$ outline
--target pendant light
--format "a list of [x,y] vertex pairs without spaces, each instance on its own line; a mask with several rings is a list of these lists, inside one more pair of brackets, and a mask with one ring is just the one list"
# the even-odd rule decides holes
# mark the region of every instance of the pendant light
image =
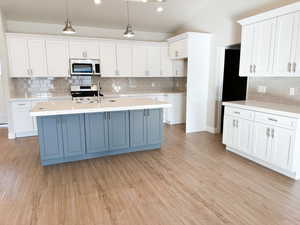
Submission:
[[75,29],[73,28],[70,20],[69,19],[68,0],[66,0],[66,20],[64,30],[63,28],[62,33],[67,34],[72,34],[76,33]]
[[134,34],[132,26],[130,25],[130,21],[129,8],[129,4],[128,0],[126,1],[127,11],[127,17],[128,21],[126,29],[124,33],[124,37],[127,38],[131,38],[135,36],[135,34]]

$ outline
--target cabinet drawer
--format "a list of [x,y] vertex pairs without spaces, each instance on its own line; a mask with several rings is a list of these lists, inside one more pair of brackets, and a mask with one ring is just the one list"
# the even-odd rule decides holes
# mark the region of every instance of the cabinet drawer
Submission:
[[276,126],[280,126],[292,129],[296,128],[297,123],[297,119],[281,116],[271,114],[255,112],[255,121]]
[[254,117],[254,112],[252,111],[242,109],[231,107],[225,107],[225,114],[228,115],[229,115],[245,119],[250,120],[252,120]]
[[31,108],[31,102],[29,101],[27,102],[16,102],[12,103],[13,110],[23,109],[26,108]]

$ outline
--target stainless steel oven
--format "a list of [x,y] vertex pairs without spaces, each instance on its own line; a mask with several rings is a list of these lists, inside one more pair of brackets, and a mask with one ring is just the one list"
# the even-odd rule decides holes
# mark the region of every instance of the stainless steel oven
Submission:
[[94,59],[70,59],[70,72],[71,76],[95,76],[93,75],[99,76],[101,75],[100,64],[100,60]]

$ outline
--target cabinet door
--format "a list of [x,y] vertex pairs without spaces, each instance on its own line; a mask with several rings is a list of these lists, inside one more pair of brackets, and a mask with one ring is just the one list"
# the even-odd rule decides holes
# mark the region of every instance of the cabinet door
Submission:
[[148,75],[147,66],[147,47],[143,46],[134,46],[133,49],[133,65],[132,63],[133,76],[146,76]]
[[147,143],[150,144],[160,144],[162,140],[162,131],[163,127],[162,114],[162,109],[149,109],[151,110],[147,110]]
[[102,76],[113,76],[118,74],[117,71],[117,62],[116,49],[116,45],[113,43],[101,43],[100,47],[101,61],[101,70]]
[[145,146],[147,143],[147,131],[146,129],[147,125],[146,114],[146,110],[133,110],[135,111],[130,111],[130,146],[136,148],[134,147],[138,147]]
[[30,72],[32,76],[47,76],[47,69],[46,58],[45,41],[41,39],[29,39],[28,42],[28,48],[30,67]]
[[273,66],[274,50],[275,38],[275,33],[276,19],[271,19],[262,22],[256,23],[254,26],[254,35],[253,60],[253,71],[256,77],[257,76],[264,76],[272,74]]
[[86,149],[87,153],[96,153],[108,151],[108,133],[107,120],[106,113],[90,113],[85,115],[85,121],[86,141]]
[[290,170],[292,169],[291,165],[292,165],[294,141],[295,138],[294,131],[289,130],[284,128],[274,127],[271,132],[272,140],[273,138],[272,144],[271,159],[271,163],[283,169]]
[[68,46],[68,42],[64,40],[46,40],[46,50],[48,74],[49,76],[58,77],[65,77],[69,76],[69,59]]
[[24,136],[29,133],[32,132],[33,132],[33,121],[31,115],[30,117],[31,106],[31,102],[14,102],[16,103],[12,103],[12,110],[13,118],[14,130],[16,134],[17,137]]
[[239,76],[251,76],[253,75],[252,70],[252,59],[254,43],[254,25],[246,25],[242,27],[241,47],[240,67]]
[[276,75],[282,76],[283,75],[291,75],[290,65],[291,61],[291,51],[292,47],[293,31],[295,16],[295,14],[286,14],[288,15],[284,15],[277,18],[277,25],[275,41],[274,65],[273,72]]
[[82,40],[84,41],[71,41],[69,42],[70,54],[70,58],[76,58],[83,59],[81,58],[98,59],[99,57],[99,47],[97,42],[93,41],[86,41]]
[[236,141],[236,146],[238,150],[248,154],[252,154],[252,142],[253,126],[253,122],[251,121],[246,120],[242,119],[236,119],[236,128],[237,128],[236,132],[237,132],[235,137],[237,138]]
[[183,59],[179,59],[177,60],[173,60],[173,71],[174,71],[173,73],[175,77],[182,77],[187,76],[186,64],[184,60]]
[[227,115],[224,116],[223,133],[223,144],[227,145],[226,146],[235,148],[236,147],[235,144],[236,140],[235,139],[236,134],[235,136],[236,131],[235,126],[235,118]]
[[172,104],[172,107],[167,109],[166,108],[167,114],[166,119],[169,124],[182,124],[186,122],[186,95],[182,94],[168,94],[167,101]]
[[116,112],[110,112],[106,115],[108,115],[108,119],[109,139],[109,150],[112,151],[125,149],[129,148],[129,115],[128,111],[120,111]]
[[291,64],[292,62],[291,69],[294,76],[300,76],[300,14],[299,12],[295,14],[294,29],[293,28],[294,32],[293,37],[294,37],[292,47],[292,57]]
[[19,37],[8,37],[7,40],[8,48],[9,62],[10,76],[13,77],[29,77],[30,75],[29,68],[28,49],[27,45],[27,41],[25,38]]
[[270,133],[271,128],[267,125],[259,123],[255,123],[254,128],[253,155],[254,156],[262,160],[263,160],[267,161],[270,156],[271,146],[271,142]]
[[37,120],[38,127],[39,133],[39,140],[41,159],[44,160],[58,159],[63,157],[63,149],[62,136],[61,117],[59,116],[49,116],[45,117],[38,117]]
[[161,47],[161,76],[168,76],[170,77],[174,75],[172,72],[172,61],[169,57],[168,52],[168,47]]
[[61,116],[62,124],[63,136],[64,156],[68,157],[72,156],[76,156],[83,155],[85,152],[85,140],[84,119],[84,115],[82,114],[76,114],[74,115],[67,115]]
[[128,44],[117,44],[117,74],[123,76],[131,76],[132,74],[132,46]]
[[160,76],[160,71],[161,67],[160,62],[161,62],[160,58],[161,56],[160,51],[160,47],[148,47],[147,54],[147,67],[148,75],[151,76],[155,77],[156,76]]
[[170,43],[169,48],[169,56],[174,59],[178,59],[187,58],[188,39],[183,39],[181,40],[180,40]]

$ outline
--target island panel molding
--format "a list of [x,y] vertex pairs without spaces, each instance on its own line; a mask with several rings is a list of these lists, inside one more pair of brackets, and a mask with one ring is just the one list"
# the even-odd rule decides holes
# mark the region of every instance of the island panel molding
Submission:
[[[133,110],[127,111],[90,113],[70,115],[42,116],[37,118],[40,149],[41,164],[45,166],[55,164],[95,158],[104,156],[120,154],[139,151],[159,149],[161,145],[163,132],[162,109],[146,109],[137,111]],[[133,122],[136,118],[138,122]],[[139,135],[141,131],[144,135]],[[140,123],[141,120],[145,122]]]

